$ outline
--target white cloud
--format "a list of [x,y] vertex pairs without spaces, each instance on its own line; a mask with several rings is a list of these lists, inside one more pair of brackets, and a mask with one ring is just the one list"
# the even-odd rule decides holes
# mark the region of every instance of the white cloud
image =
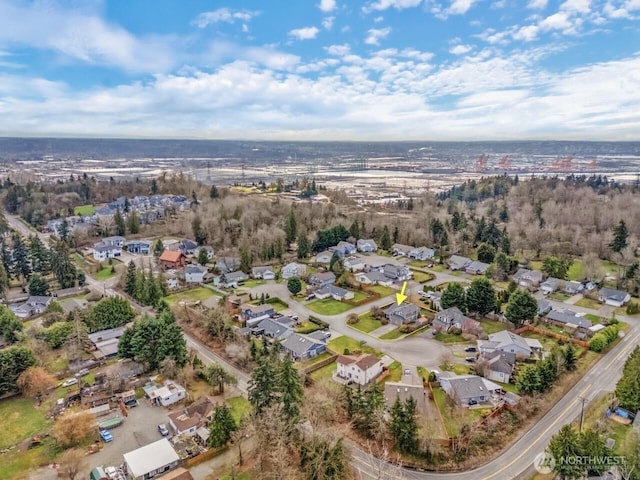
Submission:
[[344,56],[350,53],[350,47],[347,43],[342,45],[332,45],[324,48],[327,53],[331,55],[338,56]]
[[541,10],[546,8],[548,1],[549,0],[530,0],[527,5],[527,8],[532,9],[537,9]]
[[336,1],[337,0],[321,0],[319,5],[318,7],[321,11],[326,12],[330,12],[336,9],[337,8]]
[[327,30],[331,30],[331,29],[333,26],[335,19],[335,17],[334,16],[330,16],[325,18],[322,20],[322,26]]
[[515,40],[519,40],[527,42],[533,41],[537,38],[540,28],[536,25],[527,25],[520,28],[514,32],[512,36]]
[[569,19],[567,14],[563,12],[558,12],[547,17],[539,23],[540,29],[545,30],[560,30],[565,31],[573,28],[573,23]]
[[374,23],[379,23],[383,21],[384,19],[384,17],[380,15],[380,16],[375,17],[373,20]]
[[590,12],[591,0],[566,0],[560,7],[561,11],[566,11],[572,13],[578,13],[585,14]]
[[450,53],[454,55],[463,55],[471,51],[473,47],[468,45],[459,44],[452,47],[449,51]]
[[452,0],[451,4],[446,11],[449,15],[462,15],[466,13],[478,0]]
[[203,28],[211,24],[221,23],[219,22],[228,23],[233,23],[237,20],[244,22],[248,22],[260,13],[256,11],[242,10],[234,10],[227,8],[220,8],[216,10],[202,13],[197,16],[192,23],[194,25]]
[[320,30],[317,27],[313,26],[311,27],[307,27],[296,29],[290,30],[289,35],[299,40],[308,40],[316,38]]
[[362,8],[367,13],[373,11],[382,11],[386,10],[390,8],[394,8],[400,10],[417,7],[422,3],[422,0],[379,0],[369,5]]
[[381,29],[369,29],[367,37],[365,39],[365,44],[370,45],[379,45],[381,40],[387,37],[391,32],[391,27],[386,27]]

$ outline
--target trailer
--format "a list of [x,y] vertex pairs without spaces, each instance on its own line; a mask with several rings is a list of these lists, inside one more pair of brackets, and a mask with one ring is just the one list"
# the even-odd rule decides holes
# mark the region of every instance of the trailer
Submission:
[[118,427],[119,426],[123,423],[123,418],[119,416],[111,418],[98,423],[98,428],[101,430],[107,430]]

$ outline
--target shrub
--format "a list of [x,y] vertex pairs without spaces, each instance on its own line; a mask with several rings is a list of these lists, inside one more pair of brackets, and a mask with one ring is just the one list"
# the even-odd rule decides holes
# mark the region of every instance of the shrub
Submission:
[[349,348],[344,348],[343,353],[343,355],[350,355],[351,353]]
[[449,332],[453,335],[460,335],[462,334],[462,330],[459,328],[454,328]]
[[347,320],[347,324],[352,325],[357,324],[360,320],[360,319],[358,315],[354,313],[352,313],[348,315]]
[[385,317],[384,317],[380,319],[381,324],[383,325],[387,325],[389,324],[389,320]]
[[598,333],[593,336],[589,342],[589,346],[590,350],[598,353],[603,351],[607,344],[606,338],[602,333]]

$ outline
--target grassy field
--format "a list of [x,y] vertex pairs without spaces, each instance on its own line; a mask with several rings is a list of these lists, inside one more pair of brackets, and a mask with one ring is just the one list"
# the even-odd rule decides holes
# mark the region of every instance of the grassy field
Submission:
[[81,216],[86,216],[91,215],[95,212],[96,208],[92,205],[83,205],[81,206],[76,206],[74,209],[74,215]]
[[368,333],[378,328],[382,325],[381,321],[373,317],[369,311],[365,313],[360,315],[358,323],[354,324],[350,324],[349,326],[365,333]]
[[332,339],[328,344],[328,348],[335,353],[342,355],[345,349],[347,349],[352,353],[359,350],[365,353],[370,353],[379,357],[383,357],[383,353],[367,345],[362,345],[354,339],[343,335],[339,337]]
[[549,295],[549,298],[561,302],[563,302],[570,298],[570,295],[565,294],[560,292],[554,292]]
[[420,283],[424,283],[433,280],[435,277],[435,275],[428,273],[412,270],[413,274],[413,278],[416,282]]
[[267,303],[273,306],[275,311],[275,312],[279,312],[289,307],[280,299],[276,297],[271,297],[273,298],[268,299]]
[[404,334],[400,331],[400,327],[397,328],[379,337],[382,340],[394,340],[399,338],[403,336]]
[[431,268],[432,271],[437,272],[443,272],[447,269],[446,268],[444,265],[438,264],[437,265],[433,265],[435,266]]
[[487,334],[492,334],[506,329],[507,328],[506,324],[498,321],[485,320],[480,321],[482,327]]
[[544,262],[540,261],[533,260],[529,262],[529,268],[532,270],[541,270]]
[[425,268],[428,264],[433,263],[429,261],[413,260],[408,263],[409,267]]
[[267,282],[264,280],[248,280],[243,283],[243,287],[246,288],[253,288],[262,285],[263,285]]
[[366,293],[358,291],[354,291],[354,296],[353,301],[358,302],[363,300],[370,296],[366,294]]
[[47,441],[44,445],[23,451],[13,452],[8,455],[3,455],[2,462],[0,462],[0,477],[4,480],[23,480],[27,478],[27,472],[32,469],[51,464],[56,456],[56,448],[53,441]]
[[455,335],[447,333],[443,333],[441,332],[434,335],[434,339],[435,339],[443,343],[463,343],[468,342],[460,335]]
[[575,303],[575,305],[579,306],[596,310],[599,310],[602,306],[598,301],[588,298],[582,298]]
[[113,273],[111,270],[111,266],[106,266],[97,272],[93,274],[92,275],[93,278],[99,281],[104,281],[115,276],[117,273],[117,269],[115,269]]
[[377,285],[370,287],[371,290],[377,293],[383,298],[391,295],[396,293],[398,291],[394,289],[394,288],[381,285]]
[[568,271],[567,276],[568,280],[575,281],[583,281],[586,277],[585,264],[580,260],[575,260],[571,266]]
[[585,314],[584,317],[589,320],[593,323],[595,324],[600,323],[601,319],[602,318],[598,315],[592,314]]
[[45,417],[45,409],[39,410],[35,408],[33,401],[19,397],[0,401],[0,418],[2,418],[2,428],[0,428],[0,449],[11,446],[42,431],[47,427],[48,423]]
[[353,306],[336,300],[332,298],[326,298],[328,299],[317,300],[310,303],[306,305],[306,307],[316,313],[324,315],[337,315],[345,312],[353,308]]
[[251,410],[251,406],[248,400],[241,396],[236,397],[228,398],[227,402],[231,410],[232,417],[238,425],[241,419],[249,415]]
[[335,362],[332,363],[321,368],[311,373],[310,376],[314,381],[318,381],[327,379],[331,379],[334,371],[336,370],[337,366]]
[[170,295],[164,298],[170,305],[176,304],[180,301],[194,302],[199,301],[203,301],[211,297],[214,293],[211,289],[204,287],[199,287],[194,289]]

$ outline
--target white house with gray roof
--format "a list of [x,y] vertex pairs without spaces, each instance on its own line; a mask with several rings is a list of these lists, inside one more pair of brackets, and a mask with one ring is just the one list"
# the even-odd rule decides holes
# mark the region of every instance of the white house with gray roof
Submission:
[[371,253],[377,251],[378,248],[376,242],[372,239],[359,239],[356,244],[358,252],[359,251],[365,253]]
[[271,266],[258,266],[252,268],[252,275],[254,279],[273,280],[275,279],[275,274]]
[[306,273],[306,267],[304,264],[300,264],[295,262],[293,262],[286,265],[282,268],[281,274],[283,279],[288,279],[292,277],[303,277]]
[[408,258],[422,261],[434,259],[435,255],[435,250],[430,248],[424,247],[414,248],[408,253]]
[[457,375],[449,377],[441,376],[440,381],[441,386],[448,396],[461,406],[467,406],[489,402],[491,397],[492,392],[501,390],[500,386],[488,380],[475,375]]
[[449,269],[453,271],[464,270],[468,265],[472,263],[472,260],[469,258],[456,255],[452,255],[448,260]]
[[497,351],[512,353],[519,357],[529,358],[533,352],[533,348],[529,345],[528,340],[521,336],[506,330],[505,330],[488,335],[488,340],[478,340],[477,342],[479,353],[487,353]]
[[364,261],[360,258],[353,256],[348,256],[343,261],[343,266],[347,271],[352,272],[363,270],[365,267]]
[[186,283],[202,283],[205,281],[205,277],[208,272],[207,268],[198,264],[193,265],[187,265],[184,270],[185,274],[185,279]]
[[629,302],[631,298],[630,294],[624,291],[617,290],[608,288],[601,288],[599,292],[599,301],[608,305],[616,307],[620,307]]
[[281,343],[282,348],[284,352],[291,355],[294,360],[304,360],[316,357],[317,356],[326,351],[326,342],[320,341],[306,335],[297,333],[293,333]]
[[402,244],[397,243],[393,245],[392,250],[394,255],[399,256],[408,256],[411,251],[414,250],[414,247]]

